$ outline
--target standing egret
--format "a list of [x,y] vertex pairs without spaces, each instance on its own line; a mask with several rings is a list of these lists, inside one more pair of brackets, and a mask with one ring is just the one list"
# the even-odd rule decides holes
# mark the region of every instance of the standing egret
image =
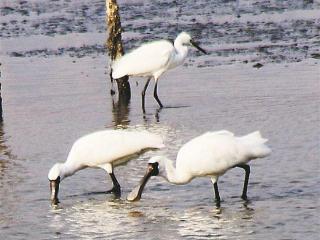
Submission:
[[163,141],[161,137],[146,131],[105,130],[104,130],[89,134],[78,139],[73,145],[70,151],[67,159],[65,163],[56,163],[50,170],[48,174],[48,178],[50,182],[51,198],[51,202],[54,206],[59,203],[58,196],[60,182],[65,178],[72,175],[78,171],[88,167],[95,168],[103,168],[110,176],[113,183],[113,188],[106,193],[113,193],[120,197],[121,191],[120,186],[113,172],[114,167],[123,164],[136,157],[143,152],[164,147]]
[[235,167],[239,167],[245,169],[245,180],[242,195],[242,199],[247,199],[247,189],[250,171],[250,167],[246,164],[252,159],[265,157],[270,154],[271,150],[265,145],[266,139],[262,138],[259,131],[240,137],[236,137],[233,133],[224,130],[215,132],[208,132],[191,140],[181,147],[177,155],[176,168],[171,160],[163,156],[158,156],[154,157],[149,160],[147,172],[141,181],[140,185],[135,188],[126,198],[130,201],[135,201],[140,199],[145,185],[151,176],[161,176],[171,183],[180,185],[189,183],[193,178],[207,176],[211,178],[214,188],[217,206],[221,205],[217,182],[219,177],[228,170]]
[[148,77],[142,93],[142,107],[145,112],[145,93],[151,79],[153,77],[155,81],[154,96],[161,109],[163,106],[157,95],[157,85],[159,77],[166,71],[169,69],[174,68],[182,64],[187,57],[188,49],[188,45],[192,45],[205,54],[207,54],[205,50],[199,47],[197,43],[193,41],[190,35],[185,32],[183,32],[178,35],[173,44],[169,41],[165,40],[159,40],[144,44],[131,52],[121,57],[112,64],[112,78],[117,79],[126,76],[137,76]]

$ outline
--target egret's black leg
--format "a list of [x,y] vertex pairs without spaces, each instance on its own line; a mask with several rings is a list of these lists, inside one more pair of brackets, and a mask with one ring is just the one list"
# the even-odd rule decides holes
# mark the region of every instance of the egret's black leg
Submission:
[[216,206],[219,207],[220,207],[220,197],[218,187],[218,185],[216,181],[214,184],[215,197],[216,201]]
[[113,184],[113,188],[105,193],[109,194],[112,193],[113,193],[117,196],[121,196],[121,189],[120,185],[117,180],[114,174],[112,173],[109,174],[112,180]]
[[245,178],[244,183],[243,190],[241,198],[245,200],[247,200],[247,190],[249,178],[250,172],[250,166],[246,164],[240,164],[242,165],[237,165],[237,167],[243,168],[245,171]]
[[162,107],[163,109],[163,106],[161,102],[158,97],[157,92],[157,86],[158,82],[156,81],[154,89],[154,97],[158,103],[161,109]]
[[114,86],[113,84],[114,80],[112,76],[112,70],[111,68],[110,75],[111,84],[111,88],[110,92],[112,96],[115,95]]
[[142,93],[142,107],[144,113],[145,111],[145,93],[151,79],[152,78],[148,78],[148,80],[147,80],[143,90]]

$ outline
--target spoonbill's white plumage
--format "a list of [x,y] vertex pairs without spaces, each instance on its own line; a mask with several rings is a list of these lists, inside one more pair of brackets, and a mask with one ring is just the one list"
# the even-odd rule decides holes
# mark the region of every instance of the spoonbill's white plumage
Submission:
[[246,164],[252,159],[265,157],[270,154],[271,150],[265,145],[267,139],[262,138],[260,132],[257,131],[241,137],[236,137],[233,133],[224,130],[215,132],[208,132],[191,140],[181,147],[177,155],[176,164],[176,168],[171,160],[163,156],[157,156],[150,159],[148,165],[148,169],[139,186],[134,189],[126,198],[131,201],[140,200],[143,189],[146,183],[151,176],[160,176],[164,178],[169,182],[175,184],[184,184],[189,183],[193,178],[207,176],[211,178],[214,188],[217,205],[220,205],[220,199],[217,182],[219,177],[228,170],[235,167],[239,167],[244,169],[246,173],[242,196],[243,199],[247,199],[247,188],[250,171],[250,167]]
[[73,145],[70,151],[67,159],[65,163],[56,163],[50,170],[48,174],[48,178],[50,182],[51,196],[51,200],[54,205],[58,203],[58,197],[59,185],[62,180],[80,170],[88,167],[95,168],[103,168],[110,176],[113,183],[113,187],[108,193],[112,192],[119,196],[121,192],[120,186],[113,172],[114,167],[122,164],[136,157],[140,153],[147,150],[156,149],[164,147],[163,141],[161,137],[146,131],[107,130],[103,130],[89,134],[78,139]]
[[144,44],[136,49],[116,60],[112,65],[112,78],[117,79],[126,76],[136,76],[149,77],[142,92],[142,108],[145,109],[145,93],[152,76],[155,80],[154,97],[162,109],[163,106],[157,95],[157,85],[158,79],[163,73],[169,69],[175,68],[183,63],[187,56],[188,50],[188,45],[192,45],[202,52],[206,54],[206,51],[199,47],[197,43],[194,42],[188,33],[183,32],[178,35],[173,44],[169,41],[163,40],[156,41]]

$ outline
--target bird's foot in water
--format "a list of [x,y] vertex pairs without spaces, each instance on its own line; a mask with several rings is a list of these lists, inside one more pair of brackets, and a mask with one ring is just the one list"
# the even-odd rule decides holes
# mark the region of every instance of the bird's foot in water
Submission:
[[213,201],[215,201],[216,208],[220,208],[221,204],[221,201],[219,197],[217,200],[217,198]]
[[54,198],[56,199],[51,200],[51,206],[58,206],[60,202],[58,198]]
[[121,188],[119,187],[113,187],[113,188],[107,191],[106,190],[106,194],[113,194],[117,197],[121,197]]
[[247,195],[242,195],[241,198],[246,201],[248,200],[248,199]]

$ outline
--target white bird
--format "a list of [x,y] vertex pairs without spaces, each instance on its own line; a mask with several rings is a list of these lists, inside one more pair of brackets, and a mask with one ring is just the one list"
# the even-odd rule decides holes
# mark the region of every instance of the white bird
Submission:
[[119,196],[121,192],[120,186],[113,172],[114,167],[123,164],[136,157],[140,154],[148,150],[156,149],[164,147],[163,141],[161,137],[146,131],[107,130],[103,130],[86,135],[76,140],[71,149],[65,163],[56,163],[50,170],[48,174],[48,178],[50,182],[51,198],[52,205],[58,204],[59,200],[58,201],[59,184],[63,179],[72,175],[78,171],[88,167],[95,168],[103,168],[110,176],[113,183],[113,188],[106,193],[113,193]]
[[181,147],[177,155],[176,164],[175,168],[171,160],[163,156],[152,157],[149,161],[147,172],[137,187],[128,195],[127,200],[132,201],[140,200],[145,184],[151,176],[160,176],[164,178],[169,182],[175,184],[186,184],[196,177],[203,177],[207,176],[211,178],[214,188],[217,206],[220,206],[220,198],[218,188],[218,178],[228,170],[235,167],[239,167],[245,169],[245,178],[242,196],[243,199],[247,200],[247,189],[250,171],[250,167],[247,163],[252,159],[265,157],[270,154],[271,150],[265,145],[267,139],[262,138],[259,131],[240,137],[236,137],[233,133],[225,130],[214,132],[208,132],[191,140]]
[[144,44],[136,49],[116,60],[112,65],[112,78],[117,79],[126,76],[136,76],[149,77],[142,92],[142,107],[145,112],[145,92],[152,77],[155,79],[154,96],[161,109],[163,106],[157,95],[157,85],[159,77],[166,71],[182,64],[187,57],[188,49],[188,45],[192,44],[196,48],[206,54],[205,50],[199,47],[197,43],[193,41],[190,35],[185,32],[183,32],[178,35],[173,44],[169,41],[165,40],[159,40]]

